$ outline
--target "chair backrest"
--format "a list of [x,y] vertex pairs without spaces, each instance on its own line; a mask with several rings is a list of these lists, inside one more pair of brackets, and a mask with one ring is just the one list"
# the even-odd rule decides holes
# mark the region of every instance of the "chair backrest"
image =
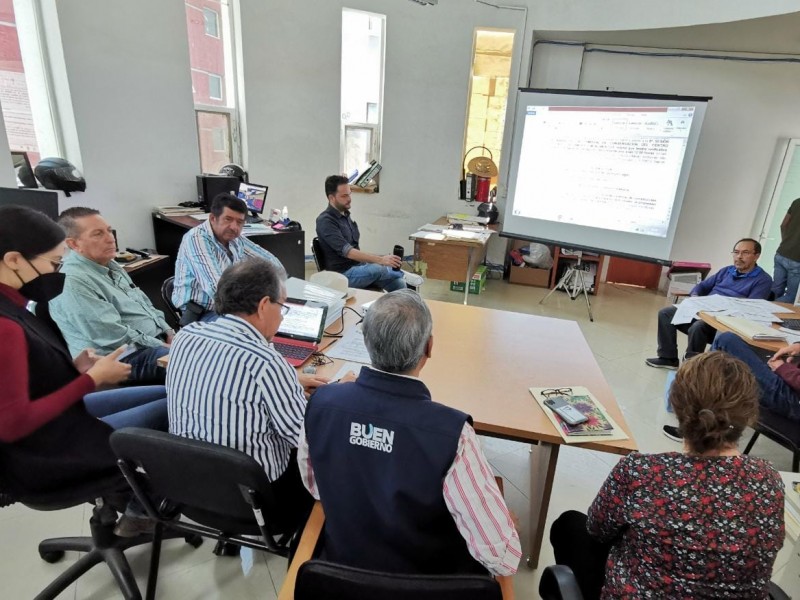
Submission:
[[210,514],[238,522],[255,522],[253,510],[247,499],[249,491],[258,500],[270,531],[269,515],[274,514],[276,506],[270,483],[264,470],[253,458],[239,451],[211,443],[188,439],[162,432],[138,428],[126,428],[114,432],[110,440],[112,448],[123,465],[126,476],[133,471],[154,497],[162,497],[178,507],[185,516],[197,520],[194,516]]
[[312,241],[311,248],[312,246],[312,252],[315,262],[318,271],[322,271],[326,270],[326,266],[324,254],[318,237],[314,237]]
[[565,565],[553,565],[544,569],[540,577],[539,592],[541,600],[583,600],[583,596],[578,583],[571,569]]
[[303,564],[298,571],[294,600],[315,600],[333,598],[340,600],[405,600],[409,598],[417,600],[501,600],[502,596],[499,584],[492,577],[479,575],[417,575],[384,573],[349,567],[319,560],[312,560]]
[[181,318],[181,313],[174,305],[172,301],[172,297],[174,286],[174,276],[169,276],[163,283],[161,289],[161,294],[163,302],[168,308],[175,322],[179,323]]

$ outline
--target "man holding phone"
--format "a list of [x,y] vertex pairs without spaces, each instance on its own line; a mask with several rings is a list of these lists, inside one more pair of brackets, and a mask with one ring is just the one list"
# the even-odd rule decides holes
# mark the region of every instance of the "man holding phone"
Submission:
[[718,334],[712,346],[712,350],[720,350],[726,352],[743,361],[748,365],[755,376],[761,391],[759,402],[761,407],[800,423],[800,342],[785,346],[775,353],[766,364],[761,359],[746,342],[731,332]]
[[[362,289],[375,285],[388,292],[406,288],[407,284],[415,288],[423,283],[423,278],[418,275],[401,270],[402,257],[395,254],[377,255],[362,251],[359,246],[360,234],[358,226],[350,217],[351,197],[351,190],[346,177],[338,175],[331,175],[325,179],[325,191],[329,205],[316,219],[316,231],[327,270],[338,272],[346,276],[351,287]],[[395,251],[402,255],[402,247],[395,245]]]

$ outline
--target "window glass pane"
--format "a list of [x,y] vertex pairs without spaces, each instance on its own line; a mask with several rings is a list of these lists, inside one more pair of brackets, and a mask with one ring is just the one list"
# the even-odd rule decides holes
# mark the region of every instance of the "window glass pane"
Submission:
[[5,123],[9,146],[12,151],[26,152],[32,165],[37,165],[41,156],[35,130],[28,89],[22,58],[14,9],[12,0],[0,0],[0,103],[2,103],[2,113]]
[[221,167],[229,163],[233,162],[230,149],[231,134],[230,117],[227,113],[220,113],[205,111],[196,111],[198,134],[200,150],[201,171],[205,173],[218,173]]
[[210,36],[219,37],[219,31],[218,14],[214,11],[205,7],[203,10],[205,33]]
[[[475,43],[469,97],[465,143],[465,152],[475,146],[485,146],[491,151],[495,165],[500,166],[501,153],[507,101],[509,89],[514,36],[514,32],[477,29],[475,35]],[[469,157],[479,156],[480,152],[476,150]]]
[[[380,110],[383,90],[384,46],[385,16],[348,9],[344,9],[342,15],[342,30],[341,109],[343,151],[342,164],[346,173],[361,167],[372,159],[378,160],[380,153]],[[348,126],[374,124],[372,128],[352,128]]]
[[372,154],[373,130],[372,128],[347,125],[345,128],[345,149],[344,172],[349,174],[368,163]]
[[228,35],[225,25],[225,20],[220,17],[228,8],[228,2],[217,0],[185,0],[193,93],[195,104],[227,106],[234,109],[232,94],[223,93],[226,80],[232,77],[232,62],[226,54],[230,54]]
[[222,78],[216,75],[208,74],[208,93],[210,99],[222,99]]

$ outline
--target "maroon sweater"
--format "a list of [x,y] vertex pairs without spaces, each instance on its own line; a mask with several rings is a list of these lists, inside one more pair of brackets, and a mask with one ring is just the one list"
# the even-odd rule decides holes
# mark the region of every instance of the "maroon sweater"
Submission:
[[796,362],[785,362],[775,370],[775,373],[786,382],[789,387],[800,397],[800,363]]
[[[22,327],[8,319],[0,317],[0,379],[3,383],[3,388],[0,394],[0,441],[10,443],[22,439],[54,419],[74,404],[82,400],[83,396],[95,390],[95,384],[91,377],[85,374],[81,375],[57,390],[39,399],[29,398],[29,388],[28,347]],[[0,283],[0,293],[18,306],[24,307],[28,301],[18,291]]]

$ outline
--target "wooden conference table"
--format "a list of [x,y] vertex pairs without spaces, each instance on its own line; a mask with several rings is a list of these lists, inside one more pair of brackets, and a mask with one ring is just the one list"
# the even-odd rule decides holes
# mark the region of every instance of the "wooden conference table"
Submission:
[[[533,444],[530,459],[530,528],[520,536],[529,566],[535,568],[538,563],[559,451],[564,441],[527,389],[531,387],[558,387],[585,386],[601,402],[630,439],[618,441],[571,444],[577,447],[624,455],[637,449],[628,425],[577,323],[572,321],[428,300],[434,324],[432,357],[420,375],[436,401],[471,414],[476,431],[483,435]],[[379,297],[381,293],[359,290],[346,305],[356,309],[362,304]],[[317,369],[319,375],[333,377],[341,367],[343,362],[338,360]],[[345,330],[355,326],[359,319],[355,314],[345,310]],[[321,345],[323,351],[335,344],[335,339],[325,338]],[[338,320],[328,330],[338,332],[341,326]]]
[[[699,312],[698,316],[701,320],[710,325],[719,332],[731,332],[739,336],[750,345],[755,347],[774,352],[787,345],[786,341],[759,341],[746,338],[717,320],[711,313]],[[787,308],[786,312],[777,314],[780,319],[800,319],[800,311],[793,304],[777,302],[774,303]],[[778,329],[780,324],[773,324],[772,327]]]

